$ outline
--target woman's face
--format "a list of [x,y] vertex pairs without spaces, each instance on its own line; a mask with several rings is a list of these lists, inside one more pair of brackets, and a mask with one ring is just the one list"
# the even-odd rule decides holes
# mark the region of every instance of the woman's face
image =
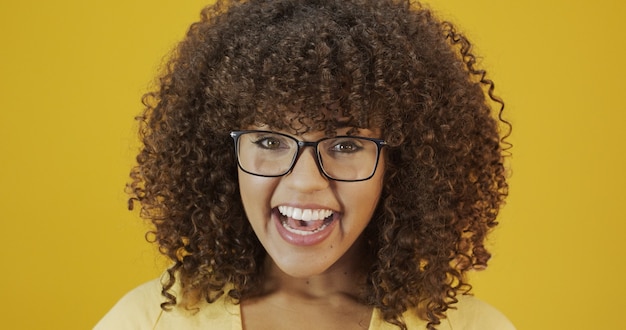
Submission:
[[[301,278],[322,274],[335,264],[354,262],[348,256],[359,255],[350,249],[359,238],[369,222],[377,205],[382,190],[385,165],[381,154],[375,174],[369,180],[354,182],[341,182],[328,179],[320,172],[316,160],[314,148],[306,147],[301,150],[293,170],[282,177],[262,177],[249,174],[239,169],[239,184],[244,209],[253,229],[267,252],[274,262],[282,271],[291,276]],[[323,132],[311,132],[293,137],[305,141],[316,141],[326,136]],[[378,138],[379,132],[361,129],[357,136]],[[337,130],[337,135],[345,135],[349,128]],[[265,127],[250,127],[250,129],[268,129]],[[300,221],[317,219],[320,221]]]

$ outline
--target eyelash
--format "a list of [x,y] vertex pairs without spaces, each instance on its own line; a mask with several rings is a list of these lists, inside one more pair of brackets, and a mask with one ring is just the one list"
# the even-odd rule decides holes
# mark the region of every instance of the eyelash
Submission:
[[[355,153],[363,150],[363,147],[358,140],[354,140],[347,138],[340,138],[336,141],[333,141],[326,150],[328,153],[345,154],[345,155]],[[280,136],[268,135],[261,135],[254,138],[251,142],[260,148],[266,150],[273,150],[288,149],[290,144],[285,142]],[[343,149],[344,145],[348,148]]]
[[264,149],[272,150],[273,149],[279,149],[277,148],[273,148],[267,144],[270,143],[278,143],[279,147],[285,144],[285,143],[274,137],[264,136],[260,136],[253,141],[254,144]]

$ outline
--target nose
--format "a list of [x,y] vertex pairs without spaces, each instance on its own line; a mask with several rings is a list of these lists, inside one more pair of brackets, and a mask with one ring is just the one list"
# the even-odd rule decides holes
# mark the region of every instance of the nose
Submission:
[[293,189],[305,192],[322,190],[329,186],[329,180],[323,175],[317,162],[317,156],[314,148],[304,148],[298,157],[291,171],[282,178]]

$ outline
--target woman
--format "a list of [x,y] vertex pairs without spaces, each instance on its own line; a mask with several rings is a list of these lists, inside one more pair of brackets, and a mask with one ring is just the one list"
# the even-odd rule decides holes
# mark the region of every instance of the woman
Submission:
[[[470,287],[463,276],[468,270],[485,268],[490,255],[483,245],[507,193],[503,153],[507,146],[499,128],[503,102],[493,96],[493,83],[476,66],[469,42],[448,23],[442,22],[420,4],[394,0],[259,0],[221,2],[206,8],[175,51],[156,91],[145,95],[141,131],[144,146],[131,173],[131,206],[139,202],[142,216],[154,222],[153,240],[174,263],[163,277],[133,290],[100,322],[97,328],[334,329],[512,329],[511,323],[495,309],[466,294]],[[494,117],[491,103],[501,105]]]

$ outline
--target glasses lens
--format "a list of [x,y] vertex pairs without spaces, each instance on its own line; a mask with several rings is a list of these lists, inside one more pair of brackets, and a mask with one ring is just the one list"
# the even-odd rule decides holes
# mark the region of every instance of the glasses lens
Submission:
[[363,180],[372,176],[376,168],[378,157],[378,146],[376,142],[358,137],[338,137],[322,140],[318,146],[318,150],[321,164],[326,175],[333,179],[350,181],[355,180]]
[[284,135],[268,132],[247,132],[239,136],[238,143],[238,156],[240,165],[244,171],[254,174],[266,176],[278,176],[286,174],[289,171],[298,149],[296,140]]

